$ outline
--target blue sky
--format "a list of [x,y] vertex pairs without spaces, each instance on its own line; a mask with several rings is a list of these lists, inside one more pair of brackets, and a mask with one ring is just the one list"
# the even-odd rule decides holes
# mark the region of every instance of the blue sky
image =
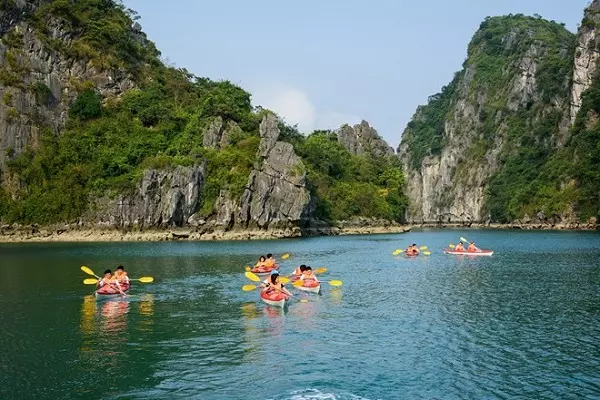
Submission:
[[545,18],[565,23],[568,29],[575,32],[589,0],[343,0],[308,0],[296,1],[274,0],[221,0],[217,1],[187,0],[124,0],[125,5],[140,13],[143,29],[169,62],[198,76],[229,80],[252,93],[253,104],[270,108],[307,134],[314,129],[337,128],[344,122],[356,123],[363,119],[368,120],[393,147],[397,147],[404,129],[418,105],[426,103],[427,97],[449,83],[455,71],[459,70],[465,58],[468,43],[485,16],[505,15],[510,13],[539,14]]

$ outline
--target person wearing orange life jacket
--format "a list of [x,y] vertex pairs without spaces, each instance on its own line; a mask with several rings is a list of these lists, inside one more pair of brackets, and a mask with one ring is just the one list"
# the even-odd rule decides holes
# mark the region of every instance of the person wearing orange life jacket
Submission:
[[255,266],[256,267],[261,267],[265,266],[266,261],[266,257],[263,255],[261,256],[260,256]]
[[122,265],[119,265],[116,270],[113,278],[119,283],[122,284],[129,284],[129,279],[127,273]]
[[454,251],[457,252],[464,252],[465,250],[463,246],[462,242],[459,242],[455,247]]
[[272,254],[270,253],[266,256],[265,266],[271,268],[276,267],[276,264],[275,259],[274,259]]
[[473,240],[469,245],[467,251],[470,252],[480,252],[481,250],[475,246],[475,242]]

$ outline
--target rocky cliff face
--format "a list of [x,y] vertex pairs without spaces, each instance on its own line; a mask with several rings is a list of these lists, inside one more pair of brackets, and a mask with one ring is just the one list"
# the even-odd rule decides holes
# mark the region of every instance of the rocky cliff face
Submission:
[[[471,41],[464,67],[441,93],[430,97],[428,105],[419,108],[404,132],[398,151],[407,175],[407,192],[410,202],[407,220],[418,222],[460,222],[510,221],[529,213],[534,215],[545,210],[548,202],[531,189],[530,183],[539,182],[538,187],[546,185],[546,181],[538,176],[553,152],[568,140],[568,122],[579,107],[581,96],[595,70],[596,49],[590,50],[590,43],[595,41],[596,30],[582,29],[579,37],[580,49],[573,68],[574,36],[559,25],[538,19],[518,15],[487,19]],[[591,16],[600,3],[596,0],[587,12]],[[576,83],[571,85],[572,76]]]
[[573,81],[571,93],[570,122],[573,124],[581,107],[582,97],[583,93],[590,87],[597,70],[598,58],[600,54],[600,40],[598,28],[600,25],[600,1],[597,0],[592,2],[586,10],[582,24],[579,29],[575,54],[573,74]]
[[382,156],[392,154],[394,154],[394,150],[381,138],[376,130],[370,126],[368,122],[363,120],[361,123],[352,127],[346,124],[341,127],[336,132],[339,142],[343,144],[348,150],[351,153],[355,155],[363,155]]
[[292,145],[278,140],[280,132],[277,118],[271,114],[267,114],[263,119],[260,125],[260,143],[257,155],[257,164],[251,172],[245,189],[240,199],[230,199],[227,192],[221,193],[216,206],[217,214],[213,220],[214,226],[223,229],[258,229],[262,230],[273,229],[293,230],[303,224],[310,214],[311,197],[306,185],[306,170],[301,160],[295,153]]
[[190,218],[195,213],[202,192],[206,166],[203,164],[191,167],[183,167],[179,166],[171,170],[146,170],[133,195],[119,195],[114,198],[106,196],[97,200],[85,219],[85,224],[97,226],[141,229],[150,228],[180,227],[188,225]]
[[69,44],[77,37],[77,33],[67,27],[63,20],[49,16],[46,21],[47,36],[41,36],[39,30],[33,27],[29,18],[43,1],[19,1],[4,1],[4,6],[0,10],[0,35],[4,35],[0,44],[0,171],[7,161],[21,154],[27,146],[37,147],[42,130],[48,129],[55,134],[59,134],[67,119],[67,111],[70,104],[84,86],[96,88],[103,97],[114,97],[136,86],[130,74],[118,69],[101,69],[88,62],[65,54],[56,48],[60,44]]

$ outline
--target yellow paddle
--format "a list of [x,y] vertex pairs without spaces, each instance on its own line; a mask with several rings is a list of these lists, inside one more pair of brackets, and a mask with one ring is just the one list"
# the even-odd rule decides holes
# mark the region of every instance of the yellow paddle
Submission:
[[456,246],[453,244],[449,244],[448,247],[452,249],[454,249]]
[[316,274],[321,274],[326,272],[327,270],[327,268],[325,267],[321,267],[314,270],[315,275]]
[[398,249],[394,250],[392,254],[394,255],[398,255],[404,252],[406,250],[402,249]]
[[[343,282],[340,280],[330,280],[328,281],[320,281],[320,283],[326,282],[333,286],[337,287],[342,286]],[[296,287],[300,287],[303,286],[303,281],[299,280],[297,281],[295,281],[292,285]]]
[[431,252],[427,251],[423,251],[422,254],[427,256],[431,255]]
[[248,284],[249,285],[244,285],[242,288],[243,291],[251,291],[257,289],[257,287],[256,285]]
[[134,281],[138,281],[142,283],[152,283],[154,280],[154,278],[149,276],[145,277],[137,278],[130,278],[130,280]]
[[[99,280],[101,280],[101,278],[94,273],[89,267],[85,266],[81,266],[80,270],[81,269],[84,272],[90,275],[94,276]],[[127,296],[121,289],[119,285],[116,286],[122,296]]]
[[[139,278],[129,279],[132,281],[138,281],[142,283],[150,283],[154,281],[154,277],[143,277]],[[84,279],[83,283],[89,285],[98,283],[98,280],[94,278],[87,278],[85,279]]]
[[468,243],[469,242],[466,238],[462,237],[458,238],[463,242],[467,242]]
[[287,253],[281,256],[282,261],[283,260],[285,260],[289,258],[291,256],[289,255],[291,254]]

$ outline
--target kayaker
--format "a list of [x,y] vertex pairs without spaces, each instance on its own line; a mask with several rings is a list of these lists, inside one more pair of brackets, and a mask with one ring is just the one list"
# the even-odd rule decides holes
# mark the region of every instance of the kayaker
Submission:
[[108,269],[104,271],[104,275],[103,278],[98,281],[97,286],[99,288],[103,287],[104,285],[109,284],[110,284],[112,280],[114,282],[112,278],[112,273],[111,269]]
[[127,273],[122,265],[119,265],[116,270],[115,273],[114,279],[119,283],[129,284],[129,279],[127,275]]
[[272,254],[270,253],[268,253],[265,262],[265,266],[268,267],[275,267],[276,264],[275,259],[274,259]]
[[273,291],[277,291],[281,292],[290,298],[292,295],[284,286],[281,282],[279,278],[279,273],[277,270],[273,270],[268,280],[268,282],[262,285],[263,287],[262,292],[268,293]]
[[255,266],[256,267],[260,267],[265,266],[266,259],[264,255],[260,256]]
[[308,266],[304,265],[305,264],[301,265],[294,270],[292,274],[293,275],[299,276],[303,274],[307,267]]
[[454,251],[457,252],[464,252],[465,250],[463,246],[462,242],[459,242],[455,247]]
[[415,255],[415,256],[419,254],[419,249],[418,249],[416,244],[414,243],[410,246],[409,246],[406,252],[407,255]]
[[480,252],[481,250],[475,246],[475,242],[473,240],[469,245],[467,251],[470,252]]
[[305,269],[305,270],[299,279],[304,281],[305,280],[313,280],[317,282],[319,282],[318,278],[316,276],[312,270],[313,269],[309,266],[308,265]]

